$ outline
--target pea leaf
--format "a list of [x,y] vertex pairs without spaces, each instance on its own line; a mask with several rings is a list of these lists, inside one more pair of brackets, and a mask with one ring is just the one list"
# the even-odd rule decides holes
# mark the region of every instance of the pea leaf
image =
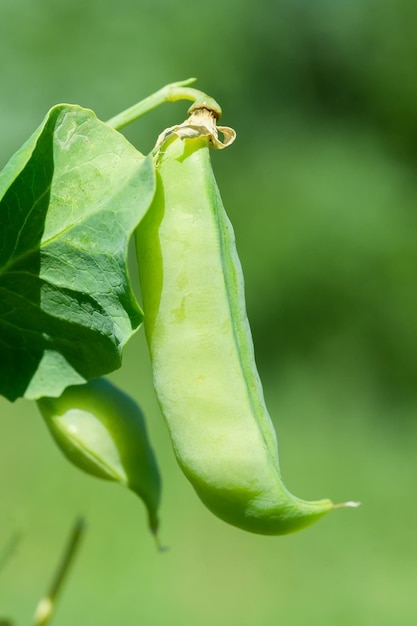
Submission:
[[142,313],[131,289],[126,266],[128,242],[131,234],[152,201],[155,185],[152,159],[142,155],[120,134],[96,118],[93,112],[71,105],[58,105],[52,108],[41,125],[0,173],[0,392],[10,400],[23,396],[33,399],[43,396],[58,396],[68,385],[80,383],[120,368],[122,348],[142,321]]

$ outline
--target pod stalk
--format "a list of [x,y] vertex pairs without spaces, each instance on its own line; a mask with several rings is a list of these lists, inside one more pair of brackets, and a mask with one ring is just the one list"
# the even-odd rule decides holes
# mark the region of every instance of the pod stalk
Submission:
[[168,102],[175,102],[181,100],[188,100],[194,102],[189,111],[190,115],[197,109],[205,108],[213,112],[217,120],[220,117],[222,112],[220,105],[212,98],[203,92],[194,88],[188,86],[197,79],[191,78],[186,80],[168,84],[159,90],[108,120],[107,125],[117,130],[119,130],[128,125],[159,106]]

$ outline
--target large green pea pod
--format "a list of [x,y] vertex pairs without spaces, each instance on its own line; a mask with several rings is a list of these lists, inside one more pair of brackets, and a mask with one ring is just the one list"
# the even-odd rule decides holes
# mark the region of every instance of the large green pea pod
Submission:
[[143,413],[140,408],[132,398],[106,379],[100,378],[81,385],[69,386],[59,398],[44,397],[37,400],[38,407],[54,439],[66,457],[75,465],[87,473],[100,478],[118,482],[136,493],[143,501],[147,509],[150,529],[156,535],[159,524],[158,516],[161,488],[161,481],[154,453],[149,441]]
[[[211,166],[209,151],[211,146],[224,147],[218,140],[214,114],[206,108],[196,108],[184,124],[167,130],[160,138],[156,152],[157,174],[157,192],[152,206],[136,231],[137,254],[145,316],[144,323],[152,361],[154,385],[161,408],[169,429],[178,462],[201,499],[214,514],[229,523],[248,531],[270,535],[290,533],[313,523],[335,507],[330,500],[304,501],[292,495],[281,481],[275,432],[266,407],[255,361],[253,344],[245,307],[243,276],[236,249],[233,230],[224,209]],[[221,129],[227,142],[233,140],[232,129]]]

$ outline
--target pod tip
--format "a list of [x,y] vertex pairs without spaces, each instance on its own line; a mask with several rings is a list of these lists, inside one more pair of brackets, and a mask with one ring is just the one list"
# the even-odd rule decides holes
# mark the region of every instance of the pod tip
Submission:
[[158,532],[156,528],[155,529],[151,528],[151,532],[153,536],[156,546],[157,550],[162,553],[168,551],[168,546],[165,546],[161,543]]
[[356,501],[347,501],[347,502],[336,504],[335,504],[333,508],[356,508],[360,506],[361,504],[360,502]]

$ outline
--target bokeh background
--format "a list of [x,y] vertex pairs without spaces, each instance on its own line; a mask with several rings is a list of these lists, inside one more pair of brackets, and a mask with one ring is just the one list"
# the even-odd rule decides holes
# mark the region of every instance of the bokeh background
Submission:
[[[205,3],[164,0],[0,0],[0,163],[1,167],[41,121],[47,110],[57,102],[80,103],[106,119],[167,83],[196,75],[199,87],[220,101],[224,111],[223,122],[237,129],[238,139],[231,149],[212,155],[216,174],[235,231],[246,280],[247,304],[265,393],[278,433],[283,474],[288,487],[301,497],[362,500],[361,509],[337,511],[302,533],[280,538],[257,537],[224,525],[205,509],[177,468],[153,392],[143,332],[137,334],[126,350],[123,368],[111,377],[143,404],[164,480],[161,539],[171,549],[159,555],[147,531],[143,504],[121,488],[85,476],[71,466],[54,446],[32,403],[0,401],[0,551],[17,532],[21,538],[17,548],[0,571],[0,617],[13,617],[17,625],[30,623],[34,607],[49,583],[74,518],[81,513],[88,519],[88,532],[58,607],[55,625],[234,626],[272,625],[411,626],[417,624],[417,493],[417,377],[417,4],[411,0],[215,0]],[[145,153],[161,130],[185,119],[186,102],[163,106],[127,129],[126,136]]]

